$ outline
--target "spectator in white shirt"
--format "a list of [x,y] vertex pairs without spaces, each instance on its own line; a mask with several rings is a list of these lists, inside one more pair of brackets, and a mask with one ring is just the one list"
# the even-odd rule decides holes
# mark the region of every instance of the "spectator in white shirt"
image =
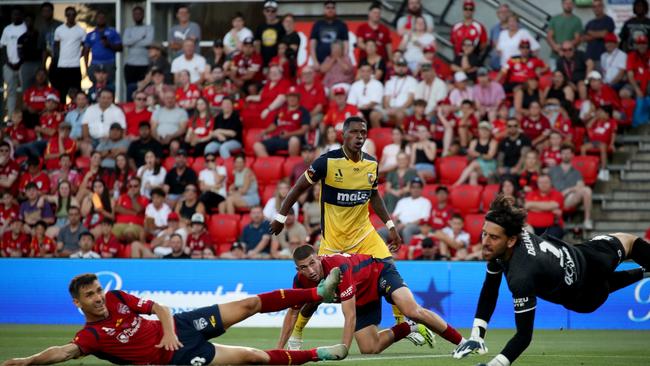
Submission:
[[373,67],[366,62],[359,67],[359,79],[351,85],[348,96],[347,103],[354,105],[362,112],[364,116],[370,123],[372,127],[380,127],[382,116],[381,108],[383,93],[383,85],[379,81],[372,78],[373,72]]
[[608,33],[604,38],[606,52],[601,55],[600,62],[600,66],[602,70],[603,77],[603,81],[617,90],[624,86],[627,63],[627,54],[619,49],[618,46],[619,41],[616,35],[612,33]]
[[[20,59],[18,53],[18,47],[17,42],[19,37],[27,31],[27,27],[23,21],[23,15],[21,10],[17,8],[12,11],[11,16],[12,23],[6,26],[3,31],[0,40],[0,46],[5,50],[6,62],[3,67],[3,75],[4,81],[7,85],[7,112],[10,117],[16,107],[17,90],[20,78],[19,74],[20,64]],[[0,116],[2,112],[0,109]]]
[[447,98],[448,90],[446,83],[441,79],[437,77],[435,70],[430,62],[426,62],[421,65],[421,73],[422,81],[419,82],[415,90],[415,100],[421,99],[426,101],[427,103],[425,110],[425,114],[429,120],[434,117],[437,105],[443,100]]
[[467,232],[463,231],[464,221],[462,216],[455,213],[449,221],[449,226],[444,228],[441,232],[437,231],[434,235],[440,242],[440,255],[448,259],[455,260],[459,260],[476,259],[476,250],[470,252],[470,237]]
[[67,7],[65,10],[66,22],[55,29],[54,35],[54,53],[59,55],[56,70],[56,86],[63,100],[68,94],[69,89],[74,88],[80,90],[80,87],[82,78],[80,65],[81,53],[86,33],[76,22],[76,17],[77,13],[75,7]]
[[174,59],[171,66],[171,71],[174,75],[175,82],[178,83],[179,73],[183,70],[187,70],[190,75],[190,83],[202,84],[204,80],[204,76],[209,70],[205,58],[199,54],[195,53],[195,41],[189,39],[184,41],[183,42],[183,54]]
[[525,39],[530,41],[530,50],[533,52],[539,51],[540,46],[536,39],[531,35],[529,31],[520,27],[518,17],[513,14],[508,18],[507,29],[501,31],[497,43],[497,51],[500,56],[500,61],[501,65],[506,65],[508,60],[513,56],[517,55],[519,51],[519,43]]
[[[399,200],[391,216],[395,221],[396,227],[405,243],[410,243],[412,236],[420,232],[419,226],[420,220],[429,220],[432,207],[431,202],[426,198],[422,196],[424,181],[417,176],[410,181],[410,195]],[[384,227],[377,231],[386,241],[388,234],[388,230]]]
[[199,172],[198,183],[199,181],[199,188],[202,193],[199,199],[204,205],[207,213],[215,212],[221,203],[225,201],[227,194],[226,185],[227,187],[227,170],[225,166],[216,164],[216,157],[215,153],[209,152],[204,155],[205,163],[205,168]]
[[165,168],[161,166],[160,162],[153,151],[150,150],[145,153],[144,159],[146,163],[137,169],[137,175],[141,180],[141,194],[149,199],[150,199],[152,190],[156,188],[162,188],[164,185],[164,181],[167,173]]
[[432,32],[428,31],[425,19],[421,16],[415,16],[415,25],[413,29],[406,30],[400,44],[400,49],[404,50],[404,54],[403,57],[407,60],[409,68],[412,72],[416,72],[419,65],[424,59],[424,55],[423,50],[428,47],[435,47],[435,38]]
[[[270,221],[274,220],[274,216],[277,214],[282,203],[288,194],[291,187],[288,183],[280,181],[277,185],[275,193],[273,197],[268,200],[263,210],[263,214],[266,219]],[[292,211],[297,217],[299,213],[299,205],[297,201],[292,207]]]
[[165,201],[166,195],[163,189],[158,187],[151,190],[151,201],[147,206],[145,210],[145,214],[144,227],[147,234],[157,235],[168,226],[168,216],[172,211],[169,205]]
[[237,12],[231,20],[232,28],[224,37],[223,42],[226,54],[231,54],[237,51],[241,51],[242,45],[244,40],[248,38],[254,38],[254,34],[249,28],[245,27],[245,22],[243,14]]
[[94,148],[98,145],[100,139],[108,138],[110,127],[113,123],[117,123],[121,125],[123,129],[126,129],[126,123],[125,116],[121,108],[120,108],[113,103],[113,91],[109,89],[103,89],[99,95],[98,103],[91,105],[84,114],[82,124],[82,137],[85,142],[92,142]]
[[99,254],[93,251],[92,251],[95,241],[93,234],[89,232],[85,232],[80,235],[79,244],[80,250],[70,255],[70,258],[85,259],[98,259],[102,257]]
[[387,82],[384,89],[383,105],[387,118],[391,120],[396,125],[402,125],[405,117],[411,113],[411,108],[414,100],[415,90],[417,86],[417,80],[411,76],[407,74],[408,68],[406,60],[402,58],[395,63],[395,74]]

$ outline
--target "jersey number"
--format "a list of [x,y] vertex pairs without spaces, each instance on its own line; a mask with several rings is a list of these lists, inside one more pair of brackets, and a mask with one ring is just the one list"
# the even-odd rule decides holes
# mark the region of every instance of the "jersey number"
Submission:
[[546,241],[544,241],[539,244],[541,251],[546,253],[550,253],[557,257],[560,261],[560,266],[564,268],[564,256],[561,250]]

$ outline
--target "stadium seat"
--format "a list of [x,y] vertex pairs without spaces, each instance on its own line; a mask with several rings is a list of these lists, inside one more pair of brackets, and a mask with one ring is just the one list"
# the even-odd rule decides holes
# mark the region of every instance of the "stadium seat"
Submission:
[[425,184],[425,185],[422,192],[422,196],[426,198],[431,202],[432,206],[433,206],[437,205],[438,201],[437,202],[436,190],[438,186],[437,184]]
[[479,212],[481,201],[481,194],[483,190],[483,186],[467,185],[461,185],[457,186],[451,187],[450,196],[449,196],[451,205],[458,210],[460,214],[465,215],[471,213],[475,213]]
[[263,129],[259,128],[251,128],[244,130],[243,142],[244,144],[244,153],[248,156],[255,156],[254,149],[253,151],[253,146],[256,142],[260,141],[259,136],[262,133]]
[[381,128],[371,128],[368,132],[368,138],[372,140],[376,147],[376,158],[380,162],[383,148],[387,145],[392,143],[392,129],[387,127],[383,127]]
[[407,260],[408,258],[409,246],[407,245],[401,245],[398,251],[394,256],[395,259],[398,260]]
[[572,161],[573,167],[581,173],[585,184],[592,186],[596,183],[598,174],[599,166],[599,158],[594,156],[575,156]]
[[165,169],[168,173],[169,172],[173,169],[175,161],[175,158],[171,156],[168,156],[162,163],[162,165]]
[[269,199],[273,197],[275,193],[276,187],[275,183],[271,185],[267,185],[260,188],[260,194],[261,202],[262,206],[266,205]]
[[240,216],[239,225],[239,234],[241,237],[241,233],[242,233],[244,228],[251,222],[251,219],[250,214],[246,213],[248,214],[243,214]]
[[460,176],[467,165],[468,164],[466,156],[449,156],[437,159],[435,163],[438,176],[440,179],[440,184],[446,185],[450,185],[456,182]]
[[485,186],[483,191],[482,194],[482,210],[483,212],[487,212],[489,208],[490,205],[498,193],[500,188],[500,184],[490,184]]
[[291,177],[294,167],[298,164],[302,162],[303,162],[303,158],[300,156],[291,156],[287,157],[283,165],[282,170],[282,176],[283,178],[287,177]]
[[221,253],[220,246],[226,244],[230,245],[237,240],[239,233],[239,227],[238,223],[241,216],[237,215],[217,214],[218,215],[211,215],[208,227],[208,231],[212,238],[218,251],[217,255]]
[[252,166],[252,169],[256,176],[259,185],[266,185],[275,184],[282,179],[282,166],[285,160],[283,157],[273,156],[268,156],[270,157],[258,158],[256,159]]
[[484,222],[484,215],[480,214],[469,214],[464,217],[464,229],[470,236],[470,244],[475,244],[480,242],[482,229]]
[[201,156],[196,158],[195,158],[191,165],[192,170],[194,170],[197,174],[198,175],[205,167],[205,158]]

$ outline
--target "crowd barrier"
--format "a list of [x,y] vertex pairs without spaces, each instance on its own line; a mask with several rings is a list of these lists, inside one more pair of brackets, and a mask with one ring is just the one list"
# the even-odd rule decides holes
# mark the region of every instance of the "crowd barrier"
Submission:
[[[49,259],[0,259],[0,323],[37,324],[83,324],[83,316],[73,305],[67,289],[69,281],[74,275],[89,272],[96,273],[105,290],[119,289],[140,297],[148,298],[168,306],[175,312],[187,311],[199,307],[236,300],[259,293],[292,286],[295,268],[291,261],[151,260],[71,260]],[[419,303],[441,315],[457,327],[470,327],[485,272],[485,264],[478,262],[410,262],[398,261],[397,267]],[[579,314],[568,311],[560,306],[539,300],[536,312],[535,328],[558,329],[627,329],[650,330],[650,279],[646,279],[634,285],[614,293],[599,310],[591,314]],[[515,328],[511,294],[503,280],[497,307],[490,324],[490,328]],[[343,321],[340,305],[324,304],[310,322],[310,326],[323,327],[340,327]],[[257,315],[239,325],[250,327],[281,327],[284,312]],[[391,326],[394,322],[390,307],[384,301],[382,326]],[[620,269],[633,268],[632,264],[624,264]]]

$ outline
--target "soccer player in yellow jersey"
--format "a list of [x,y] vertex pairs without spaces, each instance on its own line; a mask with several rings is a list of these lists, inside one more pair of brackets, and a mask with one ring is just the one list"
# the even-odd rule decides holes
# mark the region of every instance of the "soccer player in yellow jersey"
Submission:
[[[305,173],[297,181],[283,202],[271,225],[271,233],[277,235],[282,231],[287,214],[300,195],[318,181],[321,181],[321,242],[318,255],[341,253],[350,253],[367,254],[379,259],[392,260],[391,251],[397,251],[402,241],[377,190],[378,182],[378,164],[377,159],[361,151],[367,137],[367,122],[359,117],[351,117],[345,120],[343,127],[343,145],[341,149],[331,151],[317,158]],[[290,349],[299,348],[302,342],[302,331],[316,307],[305,305],[296,320],[289,344]],[[389,229],[388,246],[374,228],[369,219],[369,204]],[[419,345],[424,343],[428,335],[421,337],[414,335],[408,339]],[[404,320],[402,315],[394,306],[393,311],[398,323]],[[280,342],[283,348],[289,334],[282,334]]]

